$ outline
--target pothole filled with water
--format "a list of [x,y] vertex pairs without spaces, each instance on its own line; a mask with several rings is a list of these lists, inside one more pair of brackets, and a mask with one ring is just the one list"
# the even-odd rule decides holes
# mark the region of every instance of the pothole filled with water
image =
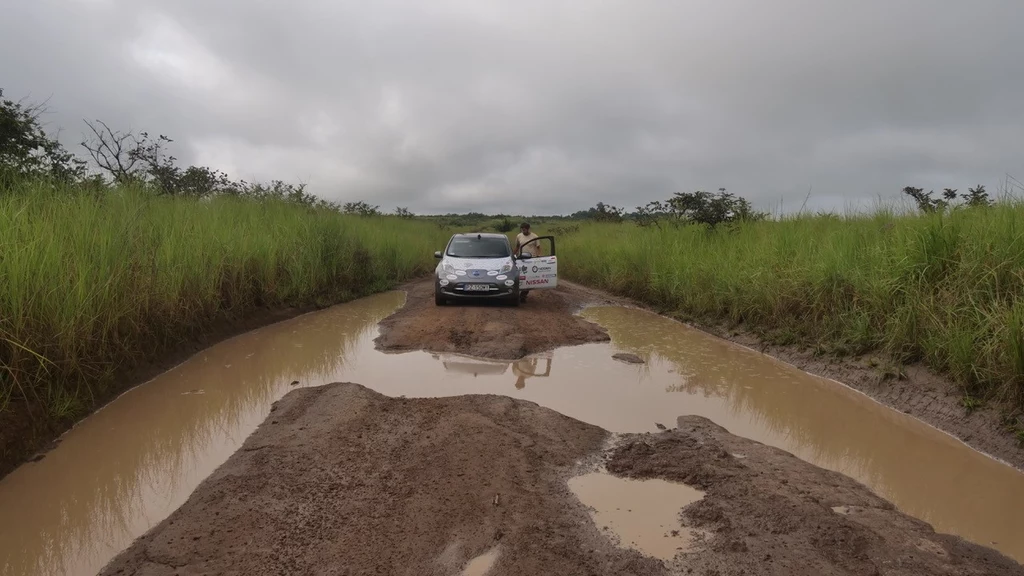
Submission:
[[657,479],[637,480],[619,477],[603,472],[595,472],[570,478],[567,484],[582,504],[587,507],[599,530],[611,537],[621,546],[635,549],[646,555],[668,561],[673,559],[677,554],[688,552],[704,534],[682,525],[680,517],[680,509],[703,498],[703,493],[684,484]]
[[493,566],[497,559],[499,554],[499,549],[495,547],[469,561],[462,571],[460,576],[486,576]]

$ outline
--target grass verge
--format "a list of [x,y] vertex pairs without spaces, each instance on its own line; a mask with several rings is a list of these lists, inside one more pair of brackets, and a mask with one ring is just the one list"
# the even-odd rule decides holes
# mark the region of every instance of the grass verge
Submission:
[[258,201],[234,198],[195,200],[159,197],[127,186],[97,195],[75,190],[54,190],[46,184],[21,181],[0,190],[0,458],[2,473],[126,385],[123,375],[229,323],[287,308],[312,309],[389,289],[402,281],[428,272],[434,265],[431,255],[445,235],[434,224],[389,217],[360,218],[275,200]]
[[957,210],[949,214],[905,215],[884,211],[861,217],[803,217],[745,224],[711,232],[695,227],[639,227],[629,224],[586,224],[559,238],[560,272],[568,279],[638,300],[685,320],[742,324],[772,343],[810,345],[823,352],[841,355],[881,352],[902,363],[920,362],[952,378],[969,398],[996,400],[1019,410],[1024,402],[1024,204],[1006,202],[993,207]]

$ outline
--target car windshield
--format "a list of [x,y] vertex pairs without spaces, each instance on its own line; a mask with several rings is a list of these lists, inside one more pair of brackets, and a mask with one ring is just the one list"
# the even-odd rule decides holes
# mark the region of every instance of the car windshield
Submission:
[[457,237],[452,240],[448,248],[447,255],[459,258],[502,258],[510,256],[510,249],[506,240],[496,237]]

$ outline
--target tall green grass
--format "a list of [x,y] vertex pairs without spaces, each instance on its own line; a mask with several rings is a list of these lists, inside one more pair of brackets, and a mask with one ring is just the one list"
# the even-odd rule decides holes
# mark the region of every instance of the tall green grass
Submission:
[[361,218],[284,202],[223,198],[192,200],[157,197],[137,189],[121,188],[100,195],[71,190],[54,190],[44,183],[14,182],[0,192],[0,410],[21,399],[46,411],[32,418],[59,419],[78,415],[113,384],[111,378],[121,370],[159,357],[162,352],[199,335],[224,318],[241,318],[258,308],[332,304],[387,289],[433,268],[432,252],[444,241],[436,225],[387,217]]
[[649,303],[683,318],[743,323],[778,342],[810,344],[830,352],[856,354],[870,351],[890,354],[901,362],[921,361],[955,379],[970,396],[996,398],[1024,406],[1024,205],[1010,202],[987,208],[957,210],[949,214],[902,215],[886,210],[860,217],[803,217],[747,224],[708,233],[698,227],[639,227],[629,224],[589,225],[559,239],[561,273],[571,279]]

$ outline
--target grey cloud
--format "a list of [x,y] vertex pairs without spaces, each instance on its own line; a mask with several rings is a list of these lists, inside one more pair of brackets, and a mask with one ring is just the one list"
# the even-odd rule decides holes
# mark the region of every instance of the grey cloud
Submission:
[[805,0],[669,3],[583,0],[502,2],[443,0],[432,2],[301,0],[292,3],[123,0],[38,1],[16,4],[13,17],[0,24],[0,63],[9,95],[53,95],[54,118],[76,143],[82,116],[164,133],[178,140],[177,156],[230,170],[236,177],[305,179],[313,192],[336,200],[366,199],[389,208],[400,204],[425,213],[462,210],[567,213],[603,201],[631,208],[680,190],[728,188],[764,207],[798,208],[812,185],[811,208],[837,209],[895,195],[905,185],[966,187],[981,182],[994,189],[1005,173],[1024,173],[1017,141],[1024,128],[1024,50],[1017,38],[1024,5],[1016,1],[896,0],[840,3]]

